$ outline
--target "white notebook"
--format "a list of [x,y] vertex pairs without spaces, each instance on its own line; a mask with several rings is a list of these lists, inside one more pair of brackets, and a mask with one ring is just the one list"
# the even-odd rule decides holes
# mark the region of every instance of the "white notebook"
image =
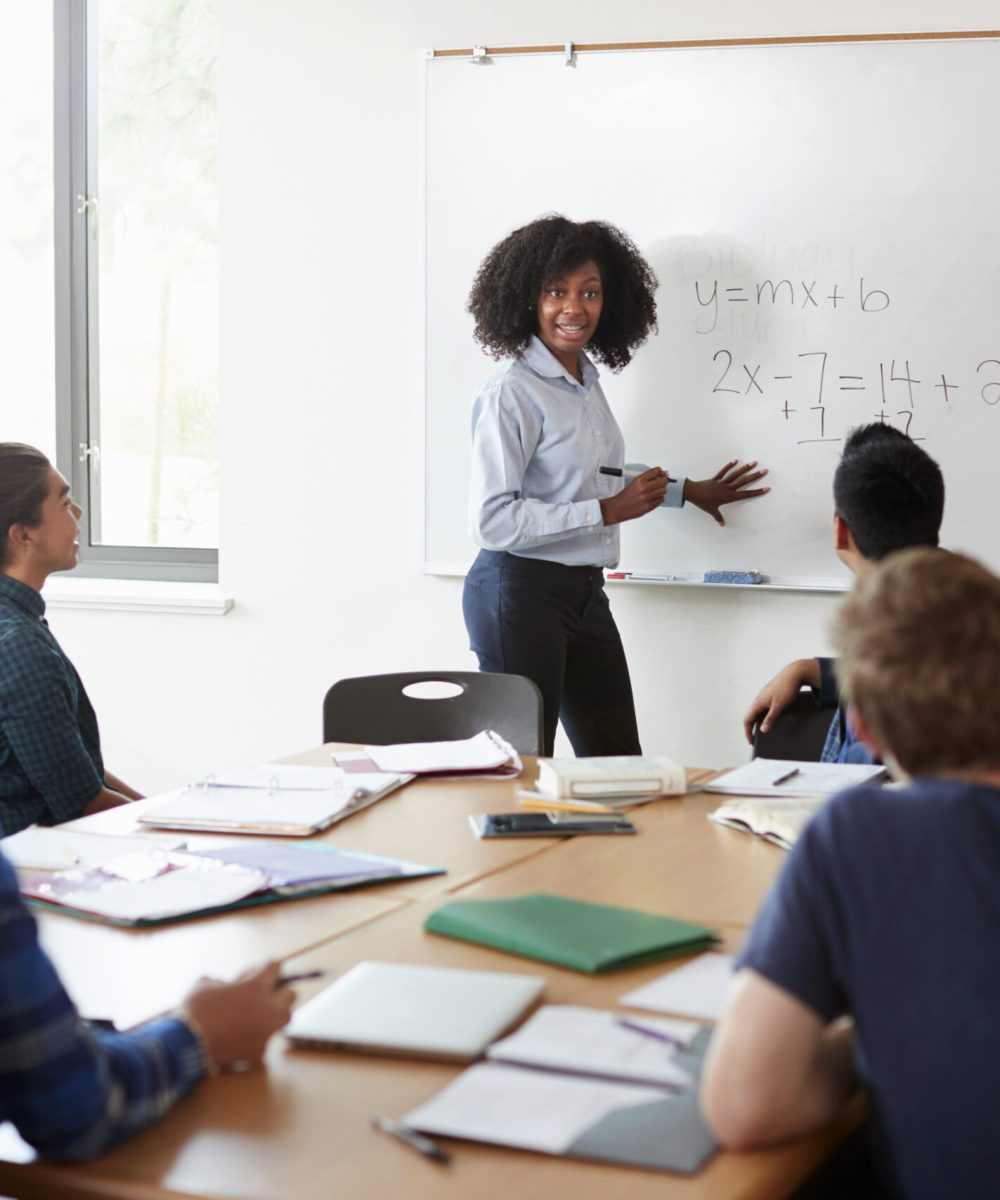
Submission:
[[781,798],[794,797],[826,797],[846,788],[880,779],[885,773],[884,767],[875,765],[828,763],[757,758],[707,783],[704,790],[710,793]]
[[295,1011],[285,1034],[293,1044],[330,1049],[464,1062],[477,1058],[491,1041],[508,1029],[542,994],[546,981],[539,976],[380,962],[362,962]]

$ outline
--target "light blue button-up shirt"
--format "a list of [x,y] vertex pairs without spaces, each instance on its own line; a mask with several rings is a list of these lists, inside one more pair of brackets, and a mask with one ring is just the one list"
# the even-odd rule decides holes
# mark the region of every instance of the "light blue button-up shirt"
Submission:
[[[538,338],[534,337],[516,359],[503,364],[477,395],[473,404],[470,527],[473,540],[483,548],[572,565],[614,567],[619,559],[619,525],[604,527],[599,501],[618,493],[629,480],[598,473],[601,466],[622,467],[624,456],[623,436],[600,387],[598,370],[581,351],[582,384],[571,376]],[[683,478],[669,483],[665,505],[678,508],[683,502]]]

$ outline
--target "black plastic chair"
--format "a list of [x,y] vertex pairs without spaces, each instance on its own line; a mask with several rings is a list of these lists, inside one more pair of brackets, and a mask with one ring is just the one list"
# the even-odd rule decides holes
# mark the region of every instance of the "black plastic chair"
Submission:
[[761,731],[758,724],[754,727],[753,746],[753,758],[819,761],[832,722],[837,710],[835,705],[817,705],[811,690],[802,690],[796,698],[776,719],[771,729],[766,733]]
[[[484,729],[494,729],[521,754],[540,755],[544,743],[542,695],[534,682],[520,675],[493,673],[443,671],[439,672],[409,672],[346,678],[335,683],[327,692],[323,704],[323,740],[375,744],[448,740],[470,737]],[[406,695],[408,688],[431,684],[455,685],[461,692],[443,698]]]

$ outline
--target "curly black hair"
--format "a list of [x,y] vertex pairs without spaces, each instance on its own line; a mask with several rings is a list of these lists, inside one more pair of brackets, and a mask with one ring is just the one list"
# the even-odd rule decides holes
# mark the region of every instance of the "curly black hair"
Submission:
[[587,348],[593,357],[617,373],[630,361],[633,353],[656,328],[655,275],[628,235],[611,224],[599,221],[574,222],[559,214],[548,214],[512,232],[489,252],[475,276],[467,307],[475,320],[475,338],[490,356],[498,359],[518,354],[537,331],[535,308],[542,287],[566,276],[590,260],[600,268],[605,300],[597,329]]

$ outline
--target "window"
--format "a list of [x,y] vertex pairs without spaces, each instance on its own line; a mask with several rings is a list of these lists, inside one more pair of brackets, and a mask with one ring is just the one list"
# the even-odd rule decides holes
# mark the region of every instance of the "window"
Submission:
[[0,40],[0,229],[0,420],[0,439],[29,442],[54,458],[56,450],[56,414],[54,370],[53,211],[53,37],[51,12],[36,0],[8,0],[4,8],[5,37]]
[[80,571],[87,574],[158,578],[215,579],[217,574],[218,510],[217,398],[218,386],[217,0],[55,0],[54,77],[55,308],[57,460],[85,509]]

